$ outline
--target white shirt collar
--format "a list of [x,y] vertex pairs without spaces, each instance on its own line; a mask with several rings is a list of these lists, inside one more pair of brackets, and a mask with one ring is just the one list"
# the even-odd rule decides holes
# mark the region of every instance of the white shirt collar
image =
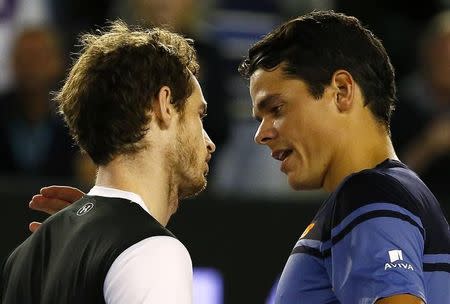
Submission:
[[141,206],[146,212],[150,214],[150,213],[147,207],[142,199],[139,195],[135,193],[117,189],[108,187],[100,186],[94,186],[87,194],[87,195],[96,196],[100,196],[114,198],[121,198],[129,200]]

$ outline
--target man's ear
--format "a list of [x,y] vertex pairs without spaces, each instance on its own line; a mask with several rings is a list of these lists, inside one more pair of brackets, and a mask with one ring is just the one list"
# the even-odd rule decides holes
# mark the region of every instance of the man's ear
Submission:
[[172,103],[171,89],[167,85],[160,88],[158,93],[155,97],[152,107],[153,112],[156,119],[161,128],[166,129],[170,126],[170,123],[176,111]]
[[354,101],[355,87],[355,82],[353,78],[350,73],[344,70],[338,70],[333,74],[332,79],[332,84],[333,88],[335,88],[337,96],[336,97],[336,106],[340,112],[345,112],[350,110],[353,105]]

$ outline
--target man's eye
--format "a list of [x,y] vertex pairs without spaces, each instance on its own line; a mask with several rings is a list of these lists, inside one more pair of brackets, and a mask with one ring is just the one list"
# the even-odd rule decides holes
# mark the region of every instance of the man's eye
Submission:
[[271,113],[276,114],[274,115],[278,115],[281,111],[282,105],[279,105],[271,108]]

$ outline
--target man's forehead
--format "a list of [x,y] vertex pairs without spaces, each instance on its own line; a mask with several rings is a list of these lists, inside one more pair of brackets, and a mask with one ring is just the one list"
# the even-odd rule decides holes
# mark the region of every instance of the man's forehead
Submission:
[[194,94],[198,94],[197,96],[201,98],[197,98],[199,101],[199,107],[206,110],[207,106],[207,103],[204,98],[202,91],[202,89],[197,79],[193,74],[191,78],[194,84],[194,89],[193,96]]
[[257,69],[250,77],[250,90],[254,89],[254,88],[259,86],[261,81],[261,79],[264,75],[265,71],[261,69]]
[[250,94],[252,98],[252,104],[255,108],[261,101],[266,99],[270,95],[276,93],[276,83],[272,81],[269,73],[272,73],[261,69],[258,69],[250,78]]
[[198,80],[196,76],[189,71],[190,77],[190,81],[196,86],[200,87],[199,81]]
[[263,94],[268,94],[273,91],[278,87],[280,82],[284,79],[284,75],[280,67],[275,68],[277,69],[270,70],[268,71],[261,68],[256,70],[250,77],[250,93],[252,98],[259,97],[258,95]]
[[202,89],[198,80],[196,76],[191,73],[190,81],[191,81],[193,87],[193,91],[192,94],[198,93],[196,94],[202,94]]

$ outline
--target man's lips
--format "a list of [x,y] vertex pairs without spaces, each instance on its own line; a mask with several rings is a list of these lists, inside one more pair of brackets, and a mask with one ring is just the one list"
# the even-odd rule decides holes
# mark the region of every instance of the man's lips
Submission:
[[292,150],[290,149],[280,149],[272,152],[272,154],[271,154],[273,158],[280,161],[284,161],[292,152]]
[[207,158],[205,160],[206,168],[204,173],[205,177],[209,172],[209,162],[211,159],[212,155],[210,154],[208,154]]

